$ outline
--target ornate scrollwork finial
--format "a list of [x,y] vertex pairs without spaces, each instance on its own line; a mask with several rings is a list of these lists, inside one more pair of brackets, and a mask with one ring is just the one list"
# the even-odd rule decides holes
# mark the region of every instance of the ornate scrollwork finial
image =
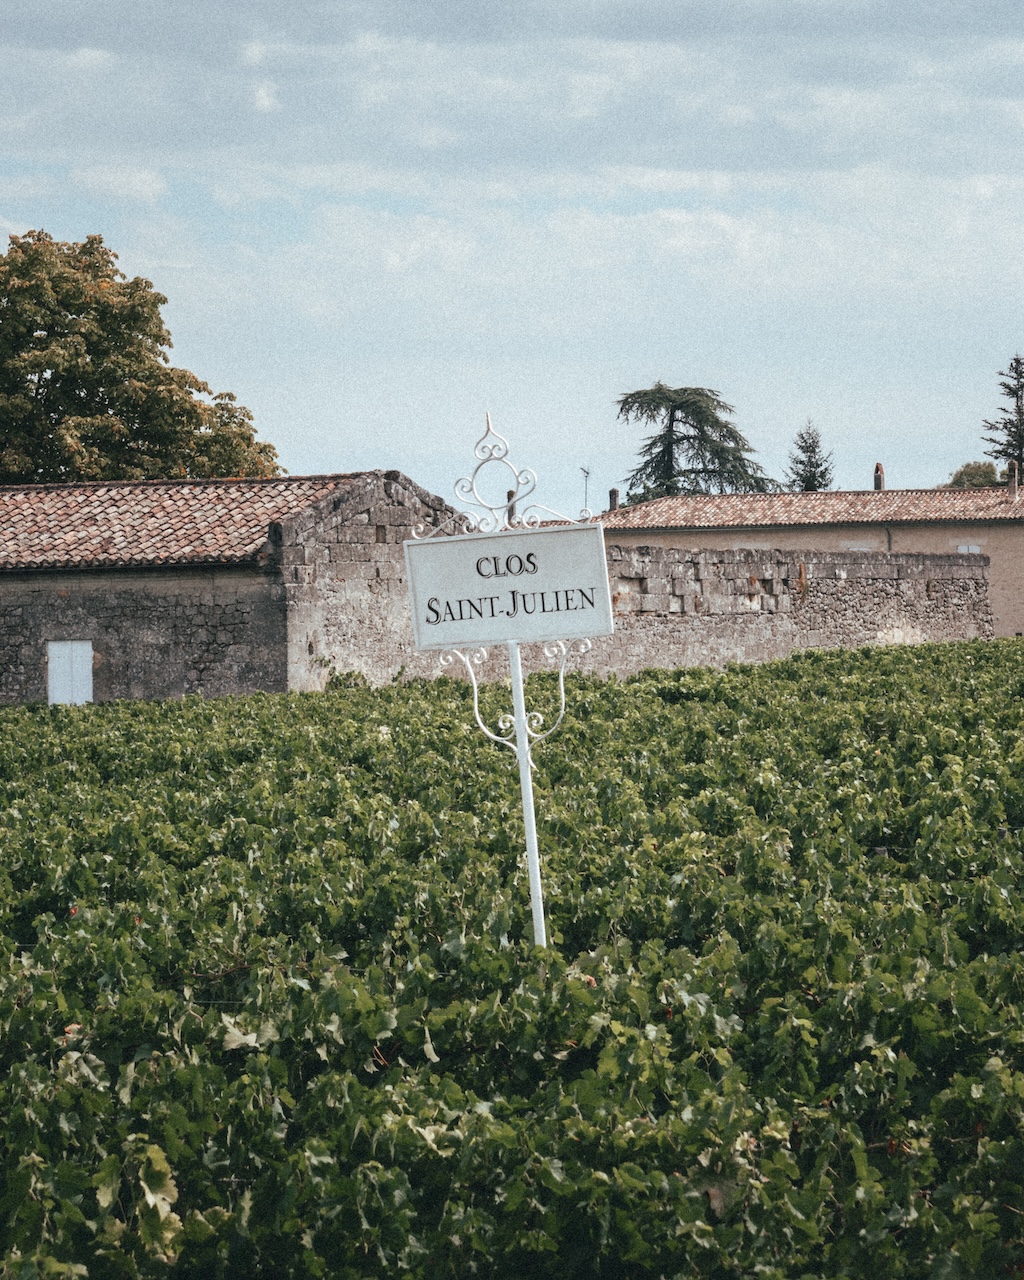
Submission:
[[[473,449],[477,462],[471,474],[455,481],[454,490],[458,503],[479,509],[475,511],[460,510],[442,524],[431,527],[421,523],[412,528],[412,536],[416,539],[451,533],[488,533],[535,528],[548,518],[563,523],[590,523],[594,517],[590,509],[584,509],[575,521],[544,505],[525,501],[533,495],[537,485],[537,475],[532,469],[516,467],[509,458],[509,442],[493,428],[489,412],[486,412],[486,430]],[[480,492],[479,483],[485,474],[492,483],[498,478],[497,493],[504,493],[504,500],[490,501]]]
[[[495,532],[524,526],[524,517],[518,513],[522,502],[534,492],[537,482],[536,474],[528,468],[519,469],[509,460],[509,446],[507,440],[494,430],[488,412],[486,416],[486,431],[473,448],[477,464],[470,476],[460,478],[454,485],[457,500],[479,509],[479,513],[467,513],[476,532]],[[499,492],[505,492],[504,501],[492,502],[481,493],[478,483],[488,467],[498,467],[505,484],[499,483]],[[493,481],[496,473],[492,470],[487,477]]]

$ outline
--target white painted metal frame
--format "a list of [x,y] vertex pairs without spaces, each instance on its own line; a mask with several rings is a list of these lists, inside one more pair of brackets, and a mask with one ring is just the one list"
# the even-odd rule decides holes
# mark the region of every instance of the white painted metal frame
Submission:
[[[563,721],[566,707],[565,672],[570,657],[583,655],[592,647],[590,638],[568,642],[560,640],[542,646],[546,657],[559,659],[559,713],[554,723],[544,731],[541,713],[527,711],[519,642],[507,642],[511,677],[513,710],[498,719],[498,733],[491,730],[484,721],[480,709],[477,670],[487,659],[487,649],[479,648],[467,653],[456,649],[441,654],[441,665],[450,666],[458,659],[465,667],[472,685],[474,717],[483,734],[494,743],[511,748],[517,757],[520,779],[535,946],[547,946],[547,937],[532,778],[532,746],[553,734]],[[493,533],[539,526],[545,517],[576,524],[588,523],[594,518],[587,508],[573,521],[537,503],[522,504],[536,489],[537,478],[533,470],[516,468],[508,458],[508,442],[494,430],[488,413],[485,432],[474,448],[477,464],[470,476],[459,479],[454,487],[458,501],[480,509],[479,513],[462,511],[445,524],[428,530],[424,525],[413,530],[413,537],[431,537],[445,533]],[[503,468],[510,483],[505,502],[496,504],[486,501],[477,484],[487,466]]]

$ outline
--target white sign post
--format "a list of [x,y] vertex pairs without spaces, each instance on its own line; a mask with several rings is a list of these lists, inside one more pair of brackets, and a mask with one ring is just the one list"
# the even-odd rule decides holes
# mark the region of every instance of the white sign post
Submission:
[[[462,533],[452,532],[455,521],[404,543],[416,650],[442,650],[442,665],[460,659],[472,680],[475,720],[488,738],[515,751],[520,775],[535,944],[547,945],[533,793],[531,747],[557,730],[565,714],[565,670],[570,655],[588,652],[592,637],[612,634],[613,622],[602,530],[585,510],[578,521],[569,521],[537,505],[521,506],[537,485],[533,472],[512,467],[506,441],[493,431],[488,414],[486,431],[473,450],[478,461],[472,476],[456,482],[457,498],[483,510],[483,515],[463,513],[456,518]],[[560,658],[559,679],[560,710],[554,725],[542,732],[542,716],[526,710],[520,643],[541,642],[547,656]],[[476,669],[487,659],[486,645],[507,643],[512,687],[513,715],[500,717],[498,734],[489,729],[481,717]],[[495,463],[504,479],[513,481],[502,504],[485,501],[477,487],[482,471]],[[557,523],[542,524],[544,511]]]

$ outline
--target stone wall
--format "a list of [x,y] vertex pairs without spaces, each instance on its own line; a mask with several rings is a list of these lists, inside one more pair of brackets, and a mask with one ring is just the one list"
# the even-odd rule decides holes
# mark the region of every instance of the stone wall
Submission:
[[436,654],[414,654],[403,545],[416,525],[432,526],[452,515],[451,508],[397,471],[367,473],[365,482],[346,489],[272,530],[272,540],[279,542],[279,565],[287,601],[288,655],[288,688],[296,690],[321,690],[333,672],[358,672],[374,683],[386,682],[399,674],[431,676],[437,671]]
[[74,571],[0,575],[0,704],[47,700],[46,652],[48,640],[92,640],[95,700],[178,697],[192,692],[207,695],[286,690],[284,591],[277,577],[257,568]]
[[626,675],[648,667],[708,665],[776,659],[802,648],[970,639],[993,635],[988,592],[988,561],[986,556],[804,551],[698,550],[609,545],[607,554],[617,634],[597,641],[583,668],[597,673]]
[[[1007,520],[918,520],[901,523],[870,522],[823,524],[812,527],[779,525],[756,527],[656,530],[609,530],[608,538],[627,550],[645,546],[694,550],[754,549],[772,554],[781,549],[788,555],[816,552],[889,552],[931,555],[981,554],[989,557],[989,586],[994,636],[1016,636],[1024,633],[1024,575],[1019,571],[1024,551],[1024,518]],[[1024,500],[1017,505],[1024,515]]]
[[[95,700],[322,689],[333,672],[356,671],[375,684],[404,676],[439,674],[438,654],[414,654],[402,543],[416,524],[434,525],[449,514],[447,506],[397,472],[376,473],[269,528],[267,547],[257,564],[235,568],[116,570],[0,575],[0,704],[46,699],[46,641],[76,639],[93,641]],[[597,640],[582,669],[621,676],[644,668],[778,659],[799,648],[964,639],[992,635],[986,556],[802,551],[699,550],[611,545],[607,555],[617,634]],[[482,678],[502,678],[508,671],[500,645]],[[528,669],[550,665],[532,645],[525,654]]]

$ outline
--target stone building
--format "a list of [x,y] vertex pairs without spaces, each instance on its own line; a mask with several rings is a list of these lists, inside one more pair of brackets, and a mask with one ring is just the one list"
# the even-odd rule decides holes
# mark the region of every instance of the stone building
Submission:
[[0,703],[51,700],[69,702],[319,689],[334,671],[357,671],[379,681],[401,669],[431,673],[435,663],[412,655],[401,543],[416,524],[433,525],[448,514],[446,505],[396,471],[259,480],[165,481],[0,487]]
[[[436,526],[452,514],[446,504],[395,470],[255,480],[167,481],[0,487],[0,703],[96,701],[321,689],[333,672],[356,671],[376,684],[401,675],[437,675],[437,655],[413,653],[402,544],[415,525]],[[1003,634],[1016,618],[1007,549],[1022,530],[1004,490],[871,494],[734,495],[707,499],[666,499],[602,516],[616,620],[615,635],[597,640],[581,665],[592,673],[625,675],[643,668],[775,659],[804,647],[964,639],[993,634],[986,551],[1000,556]],[[488,670],[491,678],[503,674],[500,650]],[[916,528],[924,547],[902,550]],[[540,653],[529,655],[530,667],[545,665]],[[953,554],[936,554],[954,540]]]
[[758,552],[811,553],[891,553],[948,557],[982,555],[988,558],[992,627],[997,637],[1024,633],[1024,501],[1020,501],[1015,480],[1006,486],[978,489],[886,490],[879,465],[873,490],[670,497],[610,510],[599,518],[606,528],[606,541],[634,551],[642,547],[689,552],[749,549]]

